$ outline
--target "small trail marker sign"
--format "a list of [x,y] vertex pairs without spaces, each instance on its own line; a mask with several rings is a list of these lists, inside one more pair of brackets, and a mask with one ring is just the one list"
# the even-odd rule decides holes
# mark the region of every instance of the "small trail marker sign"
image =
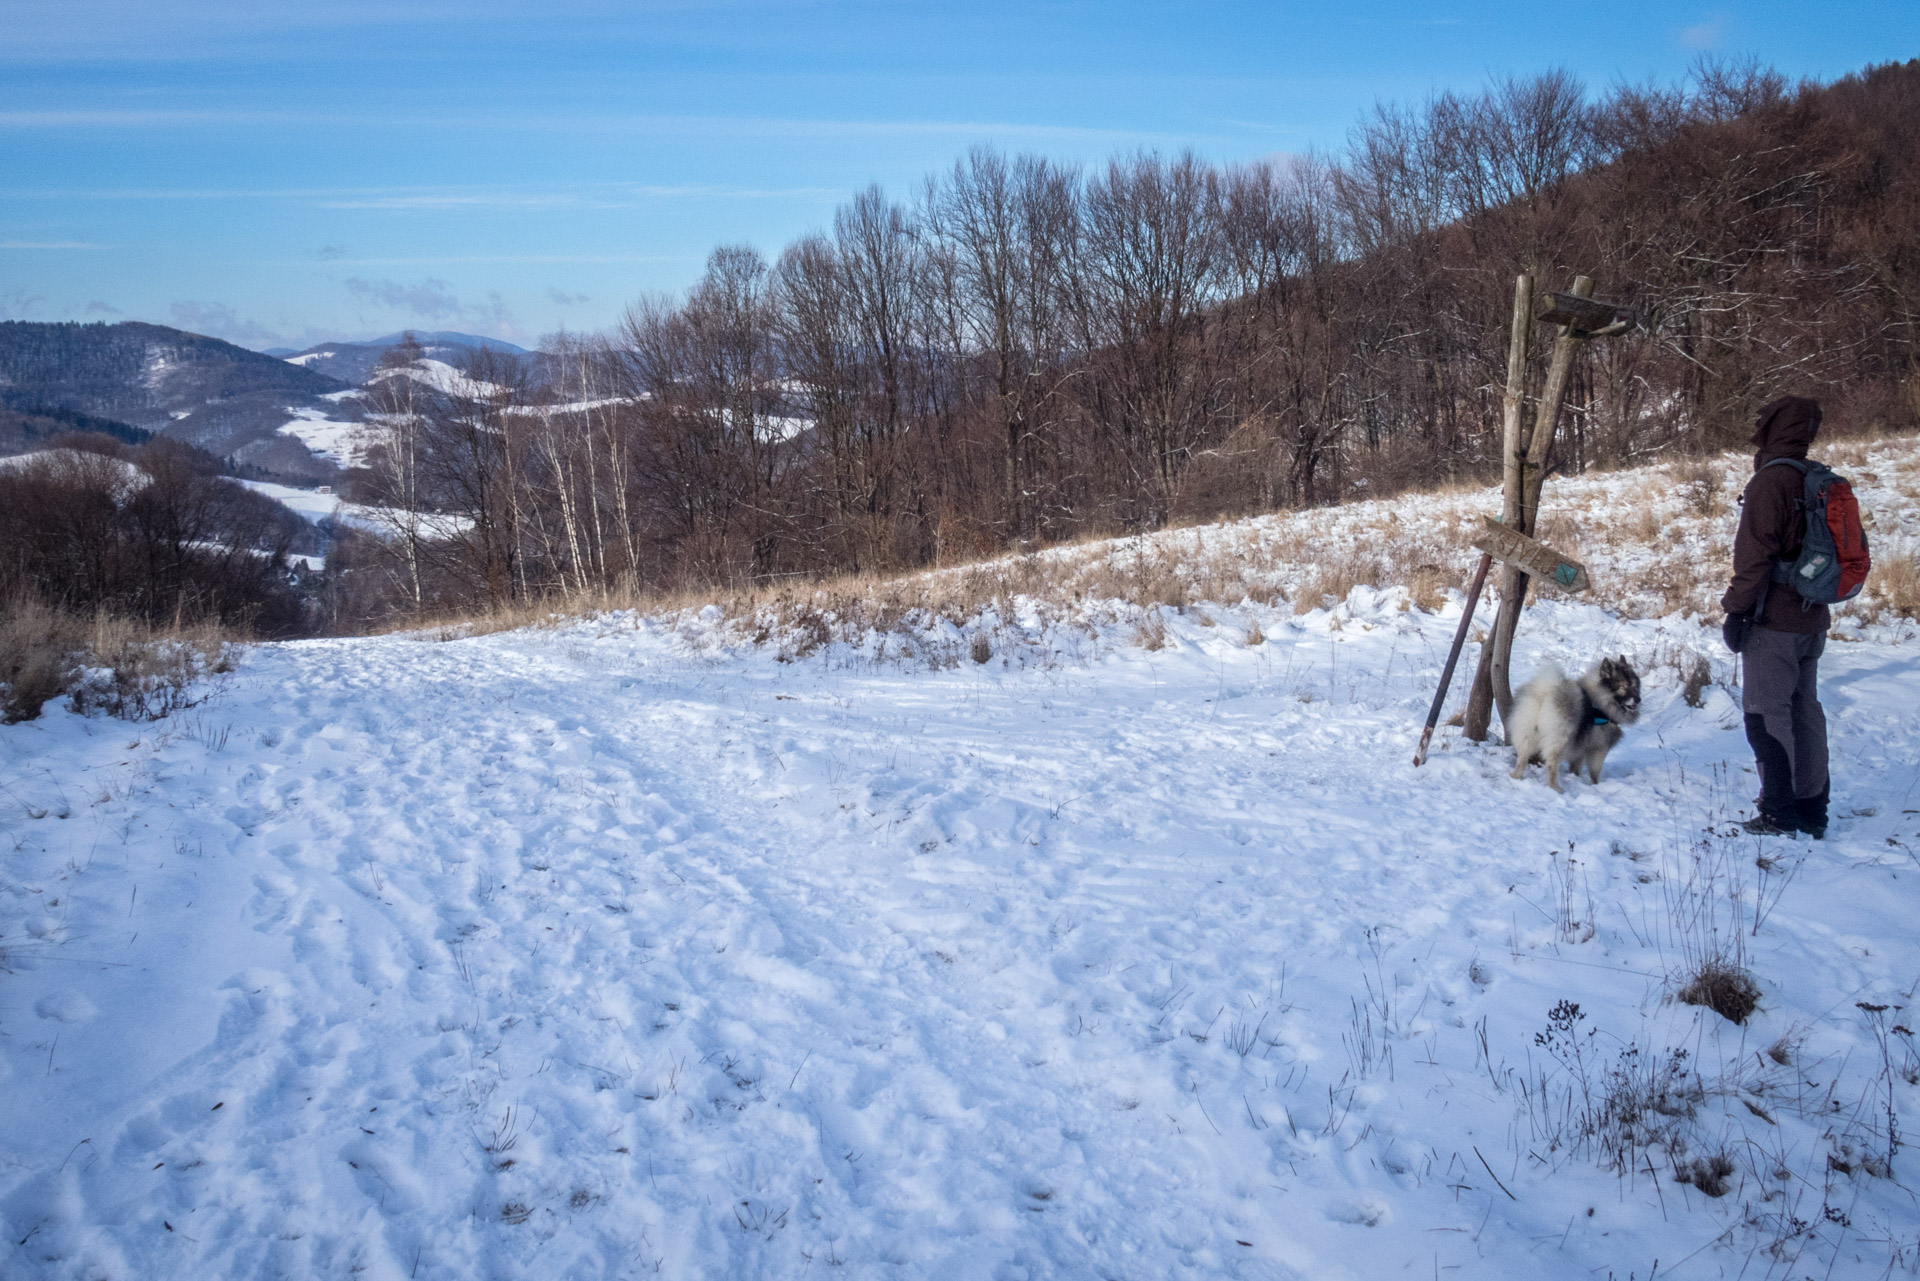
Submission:
[[1585,567],[1548,546],[1490,517],[1483,517],[1483,529],[1472,543],[1475,548],[1519,569],[1538,580],[1555,585],[1568,592],[1582,592],[1591,588],[1591,581]]

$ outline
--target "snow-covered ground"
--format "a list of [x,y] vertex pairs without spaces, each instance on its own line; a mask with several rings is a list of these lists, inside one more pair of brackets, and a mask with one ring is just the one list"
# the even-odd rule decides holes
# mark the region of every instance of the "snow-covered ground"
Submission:
[[[1145,649],[1135,620],[1068,629],[1009,619],[987,663],[927,664],[924,653],[967,654],[968,633],[928,622],[922,648],[755,646],[716,609],[669,618],[622,615],[491,636],[416,635],[256,646],[208,703],[151,726],[49,713],[0,732],[0,1091],[0,1272],[9,1277],[942,1277],[1634,1277],[1879,1277],[1920,1267],[1910,1121],[1920,1070],[1907,1029],[1920,971],[1920,637],[1890,620],[1830,644],[1824,672],[1835,759],[1835,825],[1824,844],[1733,835],[1755,789],[1728,656],[1697,619],[1625,621],[1593,605],[1544,600],[1527,614],[1517,666],[1626,652],[1646,675],[1647,707],[1597,785],[1509,780],[1506,752],[1443,730],[1428,766],[1409,759],[1460,605],[1423,613],[1400,591],[1359,588],[1333,609],[1232,603],[1163,614],[1164,645]],[[1693,952],[1739,948],[1762,993],[1745,1027],[1673,998]],[[1724,1155],[1724,1196],[1674,1175]],[[1712,680],[1689,705],[1682,680],[1700,659]]]
[[[401,510],[345,501],[337,494],[261,481],[241,480],[240,484],[278,502],[315,524],[330,520],[337,526],[349,526],[385,537],[398,537],[408,526],[409,520],[418,521],[425,537],[449,539],[471,529],[471,520],[461,516],[439,513],[420,513],[410,517]],[[311,569],[324,569],[325,557],[299,557]]]
[[311,407],[289,409],[290,419],[277,429],[278,433],[298,439],[309,451],[346,470],[367,466],[368,454],[380,431],[376,415],[366,416],[349,407],[351,402],[363,411],[370,387],[383,380],[399,377],[411,378],[434,390],[452,395],[481,398],[495,395],[505,390],[494,383],[471,379],[444,361],[423,357],[407,367],[379,371],[363,386],[325,394],[320,398],[342,407],[335,412]]
[[312,523],[318,523],[336,517],[345,504],[342,498],[327,487],[326,491],[283,485],[277,483],[243,479],[238,482],[251,490],[282,504]]
[[422,357],[405,366],[381,371],[368,380],[368,386],[381,380],[396,377],[409,377],[447,395],[483,400],[503,394],[507,389],[498,384],[473,378],[446,362],[428,357]]
[[[366,422],[355,419],[339,419],[324,410],[308,407],[289,409],[290,419],[277,429],[278,434],[292,436],[313,453],[344,469],[364,467],[372,430]],[[326,398],[340,402],[356,392],[329,393]]]

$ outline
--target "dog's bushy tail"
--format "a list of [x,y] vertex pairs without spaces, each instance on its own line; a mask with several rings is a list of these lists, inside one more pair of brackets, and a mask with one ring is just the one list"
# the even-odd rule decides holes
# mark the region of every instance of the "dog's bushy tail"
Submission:
[[1560,667],[1552,661],[1543,661],[1523,689],[1532,688],[1536,686],[1549,687],[1566,682],[1568,678]]

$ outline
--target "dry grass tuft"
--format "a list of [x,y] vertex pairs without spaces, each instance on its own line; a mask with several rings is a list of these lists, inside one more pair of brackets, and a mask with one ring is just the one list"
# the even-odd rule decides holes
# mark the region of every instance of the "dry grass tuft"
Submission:
[[91,627],[80,677],[70,689],[74,709],[83,714],[101,712],[126,720],[154,720],[198,704],[209,694],[208,679],[232,670],[233,647],[215,625],[197,625],[157,631],[141,624],[101,616]]
[[34,599],[10,601],[4,620],[0,620],[0,712],[9,724],[36,718],[53,697],[69,694],[74,710],[83,714],[102,713],[129,720],[153,720],[194,705],[206,696],[208,679],[232,669],[232,645],[215,625],[155,629],[141,623],[102,615],[89,623],[53,609]]
[[1150,608],[1142,616],[1135,629],[1136,643],[1146,650],[1157,651],[1163,649],[1167,642],[1167,634],[1164,620],[1158,608]]
[[50,609],[35,598],[25,597],[9,601],[4,618],[0,618],[0,709],[0,719],[9,724],[38,718],[45,703],[66,690],[76,668],[75,654],[79,647],[79,630],[74,621]]
[[1909,620],[1920,620],[1920,554],[1908,553],[1891,555],[1877,554],[1874,566],[1861,595],[1847,609],[1856,610],[1870,621],[1877,621],[1887,615]]
[[1748,971],[1716,958],[1710,958],[1701,965],[1677,994],[1677,999],[1683,1003],[1709,1008],[1735,1024],[1743,1024],[1757,1007],[1760,991]]
[[1683,672],[1683,698],[1687,706],[1698,709],[1704,706],[1704,692],[1712,683],[1711,666],[1703,656],[1695,655]]
[[1729,1181],[1736,1170],[1733,1161],[1722,1152],[1687,1160],[1680,1160],[1675,1163],[1675,1182],[1691,1185],[1708,1197],[1717,1198],[1724,1196],[1730,1189]]

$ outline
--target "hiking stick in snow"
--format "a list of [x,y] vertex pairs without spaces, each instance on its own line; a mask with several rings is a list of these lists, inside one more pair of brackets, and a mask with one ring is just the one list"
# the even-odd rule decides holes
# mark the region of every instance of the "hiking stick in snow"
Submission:
[[1423,764],[1466,638],[1493,559],[1491,553],[1483,552],[1477,565],[1454,639],[1412,763],[1417,767]]

